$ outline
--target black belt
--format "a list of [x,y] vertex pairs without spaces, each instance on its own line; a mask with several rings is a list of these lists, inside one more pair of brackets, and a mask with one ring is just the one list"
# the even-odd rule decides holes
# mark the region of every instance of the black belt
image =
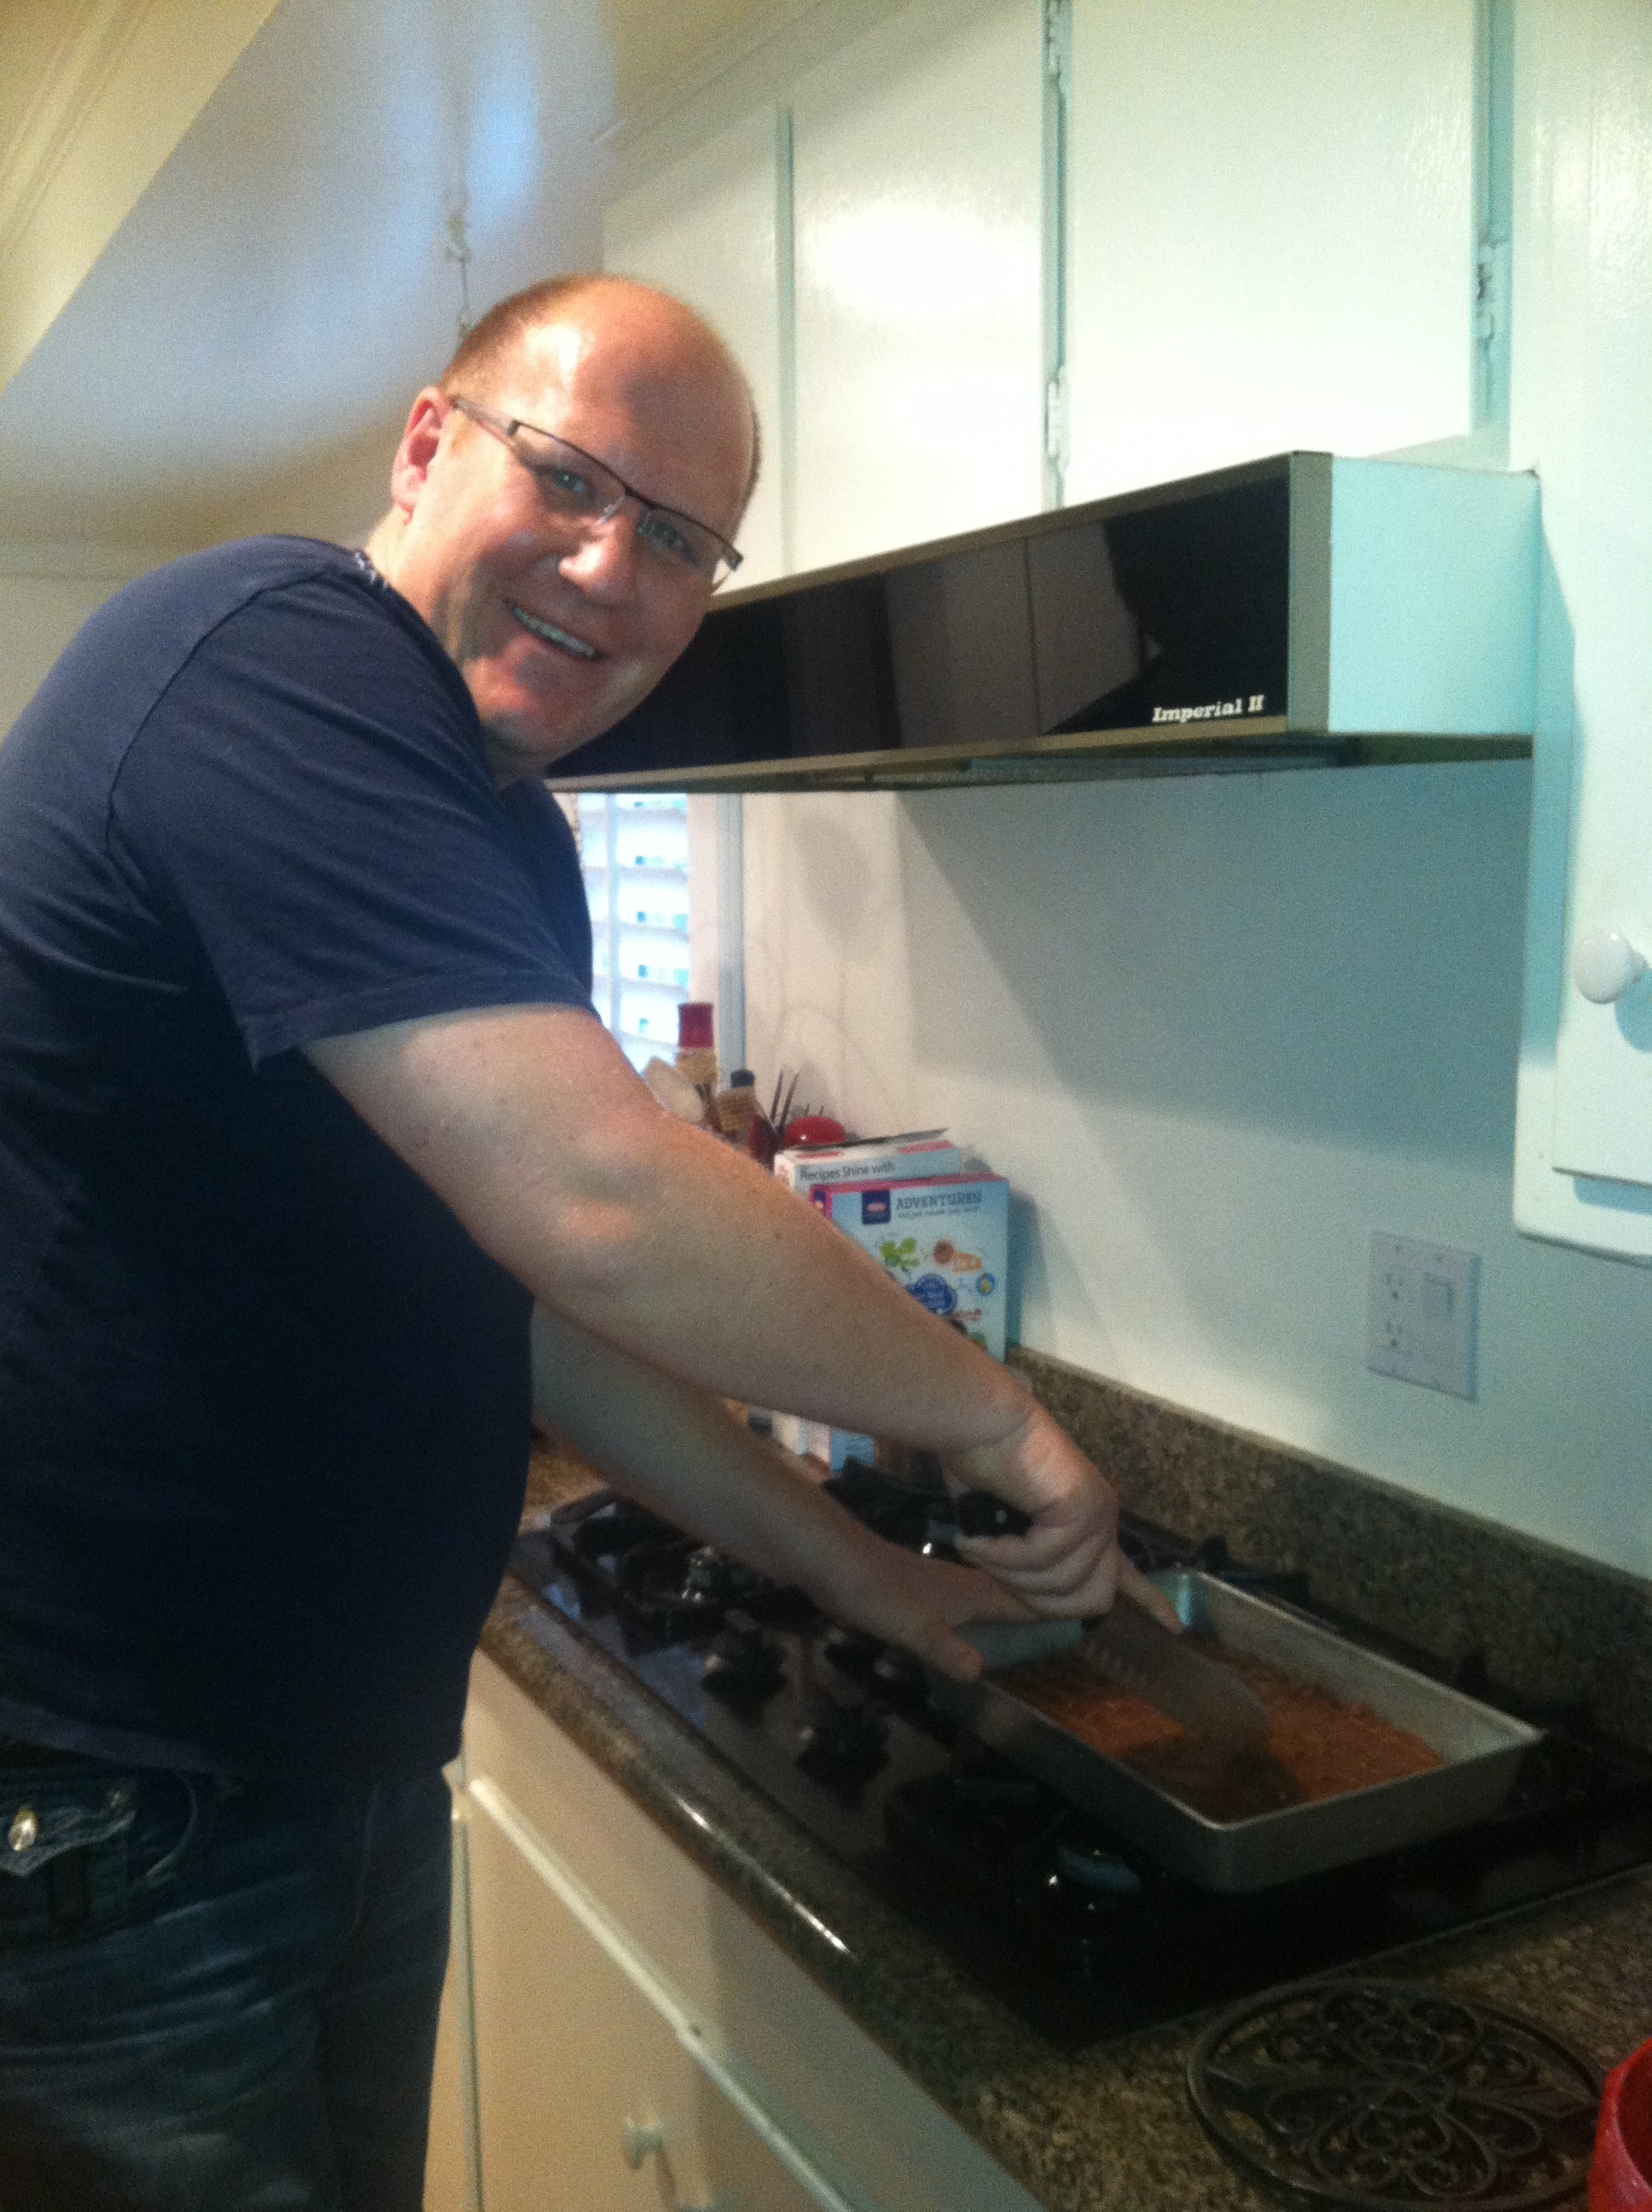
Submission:
[[85,1764],[87,1755],[63,1750],[0,1734],[0,1769],[54,1767],[65,1765]]

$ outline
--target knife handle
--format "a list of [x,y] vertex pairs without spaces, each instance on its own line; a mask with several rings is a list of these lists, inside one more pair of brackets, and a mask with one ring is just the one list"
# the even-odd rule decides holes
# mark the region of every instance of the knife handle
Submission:
[[958,1533],[971,1537],[1024,1534],[1032,1524],[1030,1516],[987,1491],[973,1490],[961,1493],[953,1502]]

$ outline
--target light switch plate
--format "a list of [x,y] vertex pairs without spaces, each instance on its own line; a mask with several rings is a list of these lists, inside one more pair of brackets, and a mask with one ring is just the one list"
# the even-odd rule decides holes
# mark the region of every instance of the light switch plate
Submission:
[[1375,1372],[1418,1384],[1473,1400],[1479,1256],[1466,1251],[1373,1231],[1370,1248],[1367,1366]]

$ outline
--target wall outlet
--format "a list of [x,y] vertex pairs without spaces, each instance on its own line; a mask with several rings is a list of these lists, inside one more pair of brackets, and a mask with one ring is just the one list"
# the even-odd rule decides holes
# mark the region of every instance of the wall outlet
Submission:
[[1460,1250],[1374,1231],[1370,1243],[1367,1367],[1374,1371],[1472,1400],[1473,1396],[1479,1255]]

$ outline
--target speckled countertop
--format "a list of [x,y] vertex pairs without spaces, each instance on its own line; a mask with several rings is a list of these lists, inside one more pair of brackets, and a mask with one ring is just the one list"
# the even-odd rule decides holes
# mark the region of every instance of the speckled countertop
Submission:
[[[613,1662],[507,1577],[484,1633],[483,1649],[698,1862],[744,1905],[910,2075],[1052,2212],[1252,2212],[1264,2201],[1212,2148],[1187,2107],[1183,2069],[1201,2022],[1178,2023],[1073,2053],[1059,2051],[978,1987]],[[1534,2018],[1606,2069],[1652,2033],[1652,1869],[1468,1933],[1422,1943],[1385,1959],[1378,1972],[1427,1983]],[[1140,1465],[1108,1448],[1127,1501],[1175,1526],[1195,1524],[1163,1509],[1185,1492],[1188,1459],[1209,1443],[1224,1515],[1262,1514],[1290,1466],[1370,1492],[1438,1552],[1435,1510],[1339,1469],[1322,1469],[1043,1362],[1021,1361],[1030,1382],[1083,1432],[1116,1418],[1133,1425]],[[530,1503],[550,1504],[588,1485],[578,1466],[541,1447],[531,1474]],[[1620,1597],[1643,1628],[1652,1590],[1619,1577]],[[1592,1583],[1595,1572],[1554,1553],[1555,1573]],[[1260,1475],[1234,1466],[1246,1450],[1260,1455]],[[1535,1548],[1511,1539],[1517,1561]]]

